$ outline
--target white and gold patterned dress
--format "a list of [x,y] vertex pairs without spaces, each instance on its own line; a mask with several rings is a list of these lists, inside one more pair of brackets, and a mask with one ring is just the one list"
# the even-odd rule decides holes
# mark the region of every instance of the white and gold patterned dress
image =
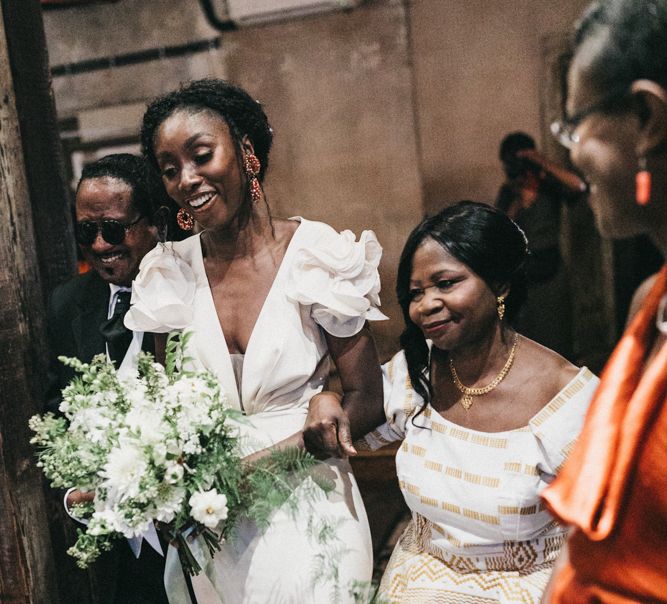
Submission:
[[383,367],[387,423],[365,437],[360,446],[375,449],[393,441],[404,440],[395,458],[400,487],[412,514],[412,520],[402,535],[390,559],[380,587],[381,596],[391,603],[438,604],[539,603],[567,529],[557,525],[540,502],[539,493],[554,478],[580,432],[586,409],[599,380],[585,368],[522,428],[496,433],[486,433],[464,428],[445,419],[429,406],[422,414],[415,416],[423,401],[411,386],[403,351]]

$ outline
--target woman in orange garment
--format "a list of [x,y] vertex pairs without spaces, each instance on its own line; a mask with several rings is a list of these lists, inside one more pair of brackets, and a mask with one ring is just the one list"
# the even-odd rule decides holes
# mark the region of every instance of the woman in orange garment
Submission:
[[[542,494],[548,506],[559,519],[573,526],[566,553],[554,575],[545,601],[555,603],[595,603],[667,602],[667,446],[667,266],[636,293],[628,328],[606,366],[579,440],[558,478]],[[572,160],[590,184],[590,201],[600,233],[610,238],[646,233],[665,256],[667,249],[667,0],[609,0],[592,3],[577,26],[574,55],[568,78],[567,118],[551,129],[571,151]]]

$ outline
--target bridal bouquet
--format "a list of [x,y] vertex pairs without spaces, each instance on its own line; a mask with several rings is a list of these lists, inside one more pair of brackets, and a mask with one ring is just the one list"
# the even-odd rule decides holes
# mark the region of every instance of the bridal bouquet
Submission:
[[313,497],[334,487],[308,471],[316,462],[310,455],[296,448],[274,453],[252,464],[244,464],[238,452],[237,423],[244,421],[241,413],[225,407],[225,396],[215,377],[208,372],[187,370],[189,360],[183,355],[189,334],[168,338],[165,367],[144,352],[140,355],[137,375],[121,378],[105,355],[97,355],[89,365],[72,358],[59,358],[79,374],[64,390],[60,408],[63,418],[50,413],[32,416],[29,427],[35,432],[32,442],[38,446],[38,463],[53,487],[95,492],[94,501],[76,506],[73,512],[88,525],[80,531],[76,543],[68,551],[84,569],[118,538],[140,536],[155,523],[171,543],[176,544],[183,567],[192,575],[202,570],[187,546],[189,535],[201,535],[212,554],[220,548],[220,541],[231,534],[237,520],[244,515],[265,527],[272,511],[290,500],[290,495],[309,475],[313,479],[311,493]]

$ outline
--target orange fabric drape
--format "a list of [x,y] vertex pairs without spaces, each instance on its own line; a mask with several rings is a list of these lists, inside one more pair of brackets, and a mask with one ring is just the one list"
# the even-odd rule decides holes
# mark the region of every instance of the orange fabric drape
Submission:
[[542,495],[556,517],[574,528],[569,542],[570,562],[555,579],[553,602],[618,602],[667,601],[667,404],[667,345],[663,345],[647,366],[644,361],[656,338],[655,316],[661,298],[667,291],[667,266],[661,270],[642,308],[630,324],[603,371],[600,385],[592,402],[580,437],[570,457],[556,480]]

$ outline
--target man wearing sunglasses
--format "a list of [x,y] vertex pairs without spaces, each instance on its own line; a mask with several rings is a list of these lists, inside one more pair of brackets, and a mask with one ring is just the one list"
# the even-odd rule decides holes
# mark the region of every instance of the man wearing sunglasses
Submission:
[[51,366],[57,382],[47,406],[54,411],[59,403],[59,391],[67,385],[73,376],[72,370],[56,360],[58,355],[75,356],[87,363],[97,354],[106,353],[119,367],[132,340],[142,340],[144,349],[152,347],[152,337],[130,333],[123,329],[122,318],[117,315],[124,312],[129,302],[132,281],[137,274],[141,260],[158,242],[158,230],[153,220],[154,210],[145,177],[145,165],[142,158],[129,154],[117,154],[107,156],[84,167],[76,192],[75,215],[75,236],[82,255],[92,270],[57,287],[51,295],[47,317],[53,362]]
[[[138,272],[141,260],[158,242],[158,229],[154,222],[155,213],[145,175],[145,165],[142,158],[127,153],[107,156],[85,167],[77,188],[75,236],[83,256],[93,269],[57,287],[51,295],[47,317],[51,357],[46,408],[56,412],[61,400],[60,392],[74,376],[74,372],[57,360],[58,355],[74,356],[87,363],[97,354],[106,353],[119,367],[129,348],[151,350],[154,342],[150,334],[132,333],[123,326],[123,316],[129,305],[132,281]],[[163,583],[164,559],[146,543],[141,543],[141,556],[137,560],[127,545],[120,543],[111,552],[105,553],[95,565],[90,575],[101,602],[112,604],[167,604]],[[71,496],[68,491],[68,504],[82,497],[77,491]]]

